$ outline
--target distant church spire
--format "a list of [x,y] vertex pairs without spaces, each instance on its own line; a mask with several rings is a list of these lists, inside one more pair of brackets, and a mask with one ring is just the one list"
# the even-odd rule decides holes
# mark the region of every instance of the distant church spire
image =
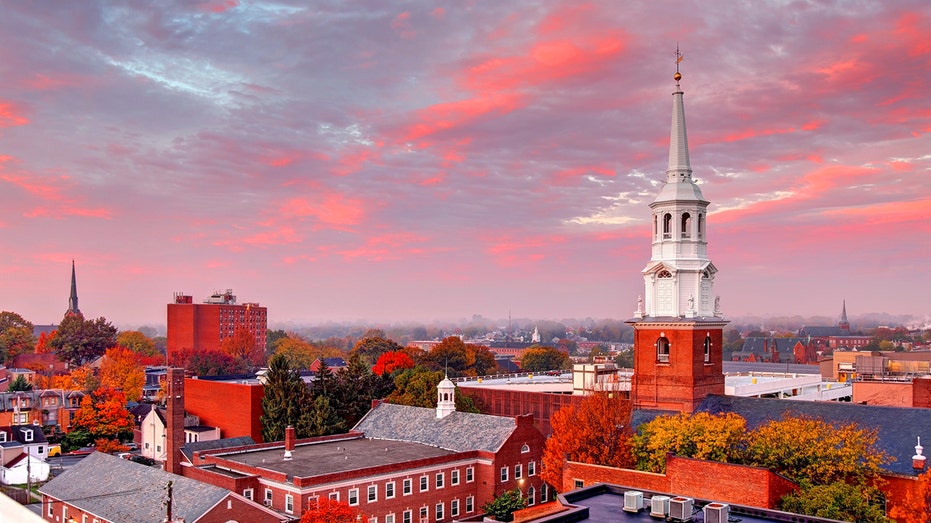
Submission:
[[78,315],[82,315],[78,305],[78,301],[75,268],[75,263],[73,259],[72,262],[71,288],[69,302],[69,307],[65,315],[67,316]]
[[848,321],[846,307],[846,302],[847,301],[843,300],[842,311],[840,320],[838,325],[841,329],[845,331],[849,331],[850,326]]

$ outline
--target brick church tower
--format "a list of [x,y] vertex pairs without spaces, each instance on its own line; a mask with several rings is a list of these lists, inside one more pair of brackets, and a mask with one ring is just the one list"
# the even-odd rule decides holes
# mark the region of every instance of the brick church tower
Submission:
[[635,408],[692,412],[708,394],[724,394],[724,378],[722,370],[722,330],[727,323],[719,309],[719,298],[713,295],[713,283],[717,270],[707,255],[707,201],[692,176],[687,139],[683,99],[678,69],[679,55],[677,50],[676,90],[674,94],[667,180],[650,206],[652,213],[652,253],[650,261],[643,270],[645,293],[638,301],[635,317],[627,322],[635,329],[635,360],[631,397]]

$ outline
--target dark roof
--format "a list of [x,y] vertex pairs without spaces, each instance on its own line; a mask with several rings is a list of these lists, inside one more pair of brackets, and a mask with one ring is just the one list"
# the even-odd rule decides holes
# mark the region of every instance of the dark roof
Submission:
[[166,510],[163,502],[166,496],[165,489],[169,481],[173,482],[173,515],[190,522],[195,521],[230,494],[228,490],[180,476],[168,473],[158,468],[144,465],[95,451],[40,488],[40,492],[59,500],[66,500],[68,504],[114,523],[161,523],[164,519]]
[[807,338],[787,338],[765,337],[749,337],[744,340],[742,348],[742,352],[762,353],[767,352],[771,352],[774,342],[779,353],[792,353],[796,344],[799,343],[806,346]]
[[348,365],[343,358],[339,357],[332,357],[328,358],[322,358],[322,361],[330,368],[346,367]]
[[[12,438],[25,444],[47,444],[48,441],[43,431],[41,426],[35,425],[14,425],[10,427]],[[26,431],[31,431],[31,439],[26,439],[25,435]]]
[[190,426],[185,426],[184,429],[185,431],[198,432],[207,432],[216,430],[216,427],[207,426],[203,425],[194,425]]
[[839,424],[854,423],[863,428],[878,430],[877,447],[891,456],[893,461],[883,467],[886,471],[906,475],[916,475],[910,458],[914,455],[918,436],[931,442],[931,409],[895,407],[854,404],[845,402],[795,401],[761,398],[711,395],[703,400],[697,411],[718,414],[732,412],[740,415],[746,419],[748,429],[752,429],[772,420],[779,420],[785,415],[803,416]]
[[845,330],[838,326],[804,326],[799,331],[799,337],[805,337],[809,336],[816,337],[843,336],[849,336],[849,330]]
[[495,452],[501,447],[516,428],[517,424],[515,418],[460,412],[453,412],[441,419],[437,419],[435,409],[380,403],[366,414],[352,430],[363,432],[367,438],[413,442],[461,452],[471,450],[483,450]]
[[232,438],[223,438],[215,440],[192,442],[185,443],[180,450],[190,462],[193,458],[193,453],[198,451],[211,450],[251,445],[255,445],[255,441],[250,436],[243,436]]

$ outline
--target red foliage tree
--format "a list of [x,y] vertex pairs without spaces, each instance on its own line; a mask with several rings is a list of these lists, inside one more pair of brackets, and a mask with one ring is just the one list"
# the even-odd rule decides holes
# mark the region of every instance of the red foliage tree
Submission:
[[48,344],[49,340],[53,338],[56,335],[57,331],[53,331],[50,333],[41,332],[39,336],[35,348],[36,353],[50,353],[54,350]]
[[395,370],[402,369],[413,368],[415,365],[413,359],[406,353],[398,351],[384,352],[378,359],[376,363],[372,368],[372,372],[377,375],[392,374]]
[[72,419],[72,428],[77,429],[84,429],[94,438],[116,439],[121,436],[125,437],[132,434],[133,428],[133,418],[127,409],[125,396],[121,391],[108,386],[101,386],[91,394],[87,395],[82,399],[81,406]]
[[304,513],[299,523],[355,523],[357,519],[366,520],[364,516],[350,507],[347,502],[332,500],[327,497],[319,497],[309,502],[308,510]]

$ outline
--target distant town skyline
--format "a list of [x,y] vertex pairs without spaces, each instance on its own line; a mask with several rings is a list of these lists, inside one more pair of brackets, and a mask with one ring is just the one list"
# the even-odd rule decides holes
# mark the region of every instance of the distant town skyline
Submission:
[[767,315],[838,316],[844,299],[851,318],[875,312],[930,318],[928,254],[931,155],[929,86],[931,7],[919,1],[818,4],[792,3],[515,1],[503,3],[369,2],[319,4],[208,0],[204,2],[142,6],[127,2],[3,3],[0,32],[0,310],[16,311],[35,324],[57,323],[67,311],[73,258],[82,313],[121,325],[163,325],[174,292],[184,292],[198,304],[216,290],[232,289],[241,301],[267,306],[269,326],[287,322],[456,320],[477,314],[490,318],[630,318],[644,289],[641,271],[650,257],[650,204],[665,179],[677,44],[684,54],[681,69],[692,167],[709,205],[708,254],[719,270],[714,285],[725,317]]

